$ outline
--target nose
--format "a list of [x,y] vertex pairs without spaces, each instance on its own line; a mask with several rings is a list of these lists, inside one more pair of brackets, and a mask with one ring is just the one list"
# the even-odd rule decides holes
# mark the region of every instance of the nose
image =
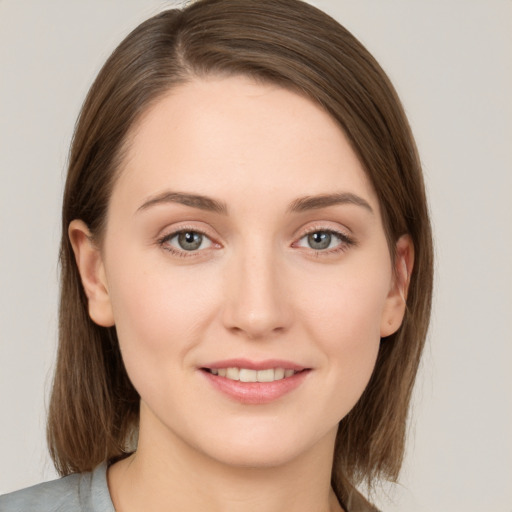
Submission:
[[286,273],[273,252],[269,249],[259,251],[233,258],[227,271],[225,303],[223,313],[223,324],[231,332],[243,335],[249,339],[263,339],[271,337],[288,329],[292,320],[292,311],[286,278]]

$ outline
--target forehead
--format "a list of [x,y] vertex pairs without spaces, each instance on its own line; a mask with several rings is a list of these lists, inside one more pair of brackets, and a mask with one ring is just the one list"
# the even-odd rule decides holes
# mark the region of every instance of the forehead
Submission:
[[367,200],[376,206],[377,200],[365,172],[342,130],[333,118],[314,102],[296,93],[273,84],[258,83],[246,77],[212,77],[193,81],[176,87],[155,102],[141,117],[132,131],[114,195],[122,192],[125,200],[151,196],[169,189],[208,195],[230,201],[257,192],[264,195],[267,200],[292,200],[296,197],[348,190],[366,196]]

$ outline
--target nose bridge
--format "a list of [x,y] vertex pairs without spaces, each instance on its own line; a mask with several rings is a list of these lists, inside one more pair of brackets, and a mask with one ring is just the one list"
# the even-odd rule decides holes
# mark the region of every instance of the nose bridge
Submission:
[[232,331],[243,332],[247,337],[252,339],[265,337],[285,329],[288,325],[291,317],[284,284],[284,276],[282,272],[282,263],[271,243],[267,240],[260,243],[247,243],[233,254],[233,260],[229,266],[228,273],[229,274],[224,313],[224,322],[226,327]]

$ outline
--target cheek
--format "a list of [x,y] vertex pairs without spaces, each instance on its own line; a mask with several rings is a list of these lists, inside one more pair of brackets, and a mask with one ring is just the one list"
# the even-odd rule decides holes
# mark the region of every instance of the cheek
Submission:
[[310,339],[314,339],[323,352],[326,370],[325,393],[331,396],[330,403],[339,405],[336,413],[340,420],[353,407],[363,392],[373,372],[380,345],[380,322],[388,291],[388,281],[380,274],[367,274],[364,278],[354,273],[350,276],[344,276],[334,281],[330,280],[324,283],[323,292],[319,288],[304,301],[301,315],[302,321]]
[[[201,342],[201,333],[204,329],[204,325],[210,322],[209,312],[213,309],[211,295],[193,285],[198,283],[182,273],[152,268],[151,271],[142,272],[127,279],[119,279],[112,291],[114,315],[119,343],[123,361],[130,380],[144,402],[163,420],[170,411],[187,409],[194,396],[194,387],[190,385],[191,369],[191,355]],[[172,421],[167,418],[166,424]]]
[[322,276],[317,275],[307,283],[303,282],[298,293],[302,295],[301,306],[303,318],[307,319],[311,330],[311,335],[315,333],[329,345],[339,346],[342,341],[358,347],[362,345],[380,340],[380,325],[389,290],[391,275],[390,271],[382,267],[378,270],[373,272],[369,269],[361,271],[354,269],[347,272]]
[[[143,261],[126,261],[116,267],[111,276],[110,293],[118,337],[125,364],[131,377],[136,377],[131,373],[152,374],[165,362],[174,367],[181,366],[187,362],[186,356],[194,346],[200,342],[200,335],[204,325],[210,321],[214,305],[211,291],[213,287],[200,287],[199,284],[204,281],[196,272],[192,275],[186,271],[173,269],[165,264],[147,267]],[[123,275],[123,267],[140,270],[131,274],[129,278]]]

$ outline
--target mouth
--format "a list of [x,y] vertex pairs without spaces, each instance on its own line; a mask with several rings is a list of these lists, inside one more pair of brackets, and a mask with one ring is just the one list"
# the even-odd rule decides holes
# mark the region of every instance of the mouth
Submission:
[[251,382],[269,383],[289,378],[298,373],[305,371],[307,369],[296,370],[289,368],[279,367],[262,369],[258,370],[254,369],[239,367],[227,367],[223,368],[202,368],[202,370],[217,376],[225,378],[230,380],[250,383]]
[[301,386],[312,369],[297,365],[293,363],[281,361],[254,362],[240,359],[215,363],[199,368],[206,379],[217,391],[235,401],[244,404],[266,404],[274,401],[286,395]]

